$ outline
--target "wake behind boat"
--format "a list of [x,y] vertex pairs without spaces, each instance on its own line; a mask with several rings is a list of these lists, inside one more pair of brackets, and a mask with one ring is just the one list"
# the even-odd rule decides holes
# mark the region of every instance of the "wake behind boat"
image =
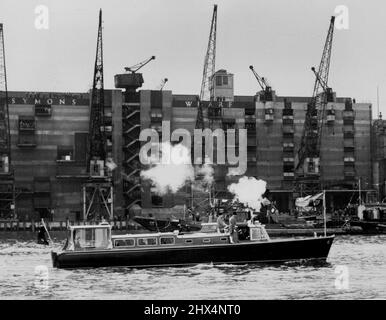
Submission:
[[181,232],[116,235],[111,235],[111,226],[106,223],[98,225],[70,226],[66,243],[62,250],[52,252],[53,266],[59,268],[79,268],[119,266],[137,267],[185,266],[206,263],[220,264],[281,263],[289,261],[302,261],[307,260],[326,261],[335,236],[325,236],[296,239],[289,239],[271,240],[262,224],[255,222],[255,224],[249,224],[249,235],[246,240],[242,240],[236,243],[232,243],[232,238],[229,233],[207,232],[179,233]]

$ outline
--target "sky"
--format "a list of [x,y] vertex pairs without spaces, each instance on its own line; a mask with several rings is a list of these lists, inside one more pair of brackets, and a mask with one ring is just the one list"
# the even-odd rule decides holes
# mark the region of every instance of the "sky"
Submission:
[[[382,0],[221,0],[214,1],[202,0],[65,0],[0,0],[0,20],[4,25],[8,91],[43,91],[84,92],[91,88],[95,56],[99,8],[103,9],[103,37],[105,88],[114,88],[113,75],[124,72],[124,66],[132,66],[155,54],[156,59],[141,69],[145,80],[143,89],[158,89],[163,78],[169,78],[164,90],[172,90],[174,94],[199,94],[212,13],[214,4],[218,4],[216,69],[225,69],[234,74],[235,95],[254,95],[258,89],[258,85],[248,67],[252,64],[260,75],[266,77],[277,94],[283,96],[311,96],[315,77],[309,68],[319,65],[330,19],[338,5],[345,5],[348,10],[348,29],[335,29],[330,70],[329,84],[339,96],[355,98],[359,102],[372,102],[374,117],[377,109],[377,86],[379,90],[380,111],[386,112],[386,2]],[[36,29],[35,22],[39,15],[34,9],[43,4],[48,10],[48,29]]]

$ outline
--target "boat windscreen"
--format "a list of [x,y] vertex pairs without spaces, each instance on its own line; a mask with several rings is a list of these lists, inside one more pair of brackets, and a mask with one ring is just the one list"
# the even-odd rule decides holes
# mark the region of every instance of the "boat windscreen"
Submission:
[[74,244],[74,250],[87,249],[108,249],[112,247],[110,229],[106,228],[87,228],[85,229],[75,229],[73,234]]

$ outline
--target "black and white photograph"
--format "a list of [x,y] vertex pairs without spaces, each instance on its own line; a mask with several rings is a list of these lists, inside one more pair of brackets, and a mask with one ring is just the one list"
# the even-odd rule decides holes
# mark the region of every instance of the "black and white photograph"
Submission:
[[95,0],[0,0],[0,300],[142,300],[136,309],[143,319],[247,317],[243,301],[280,300],[386,300],[386,116],[386,25],[386,2],[350,0]]

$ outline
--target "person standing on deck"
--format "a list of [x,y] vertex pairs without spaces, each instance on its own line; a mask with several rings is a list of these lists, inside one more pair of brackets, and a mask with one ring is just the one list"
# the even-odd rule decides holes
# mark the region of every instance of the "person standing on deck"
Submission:
[[46,230],[43,224],[41,222],[40,224],[38,234],[38,244],[49,245],[49,242],[48,242]]
[[232,216],[229,220],[229,225],[230,239],[231,243],[237,243],[239,242],[238,237],[238,230],[236,218],[237,218],[237,213],[238,212],[234,211]]
[[228,227],[228,226],[225,222],[223,213],[221,212],[219,212],[219,215],[217,219],[217,231],[221,233],[224,233],[226,227]]

